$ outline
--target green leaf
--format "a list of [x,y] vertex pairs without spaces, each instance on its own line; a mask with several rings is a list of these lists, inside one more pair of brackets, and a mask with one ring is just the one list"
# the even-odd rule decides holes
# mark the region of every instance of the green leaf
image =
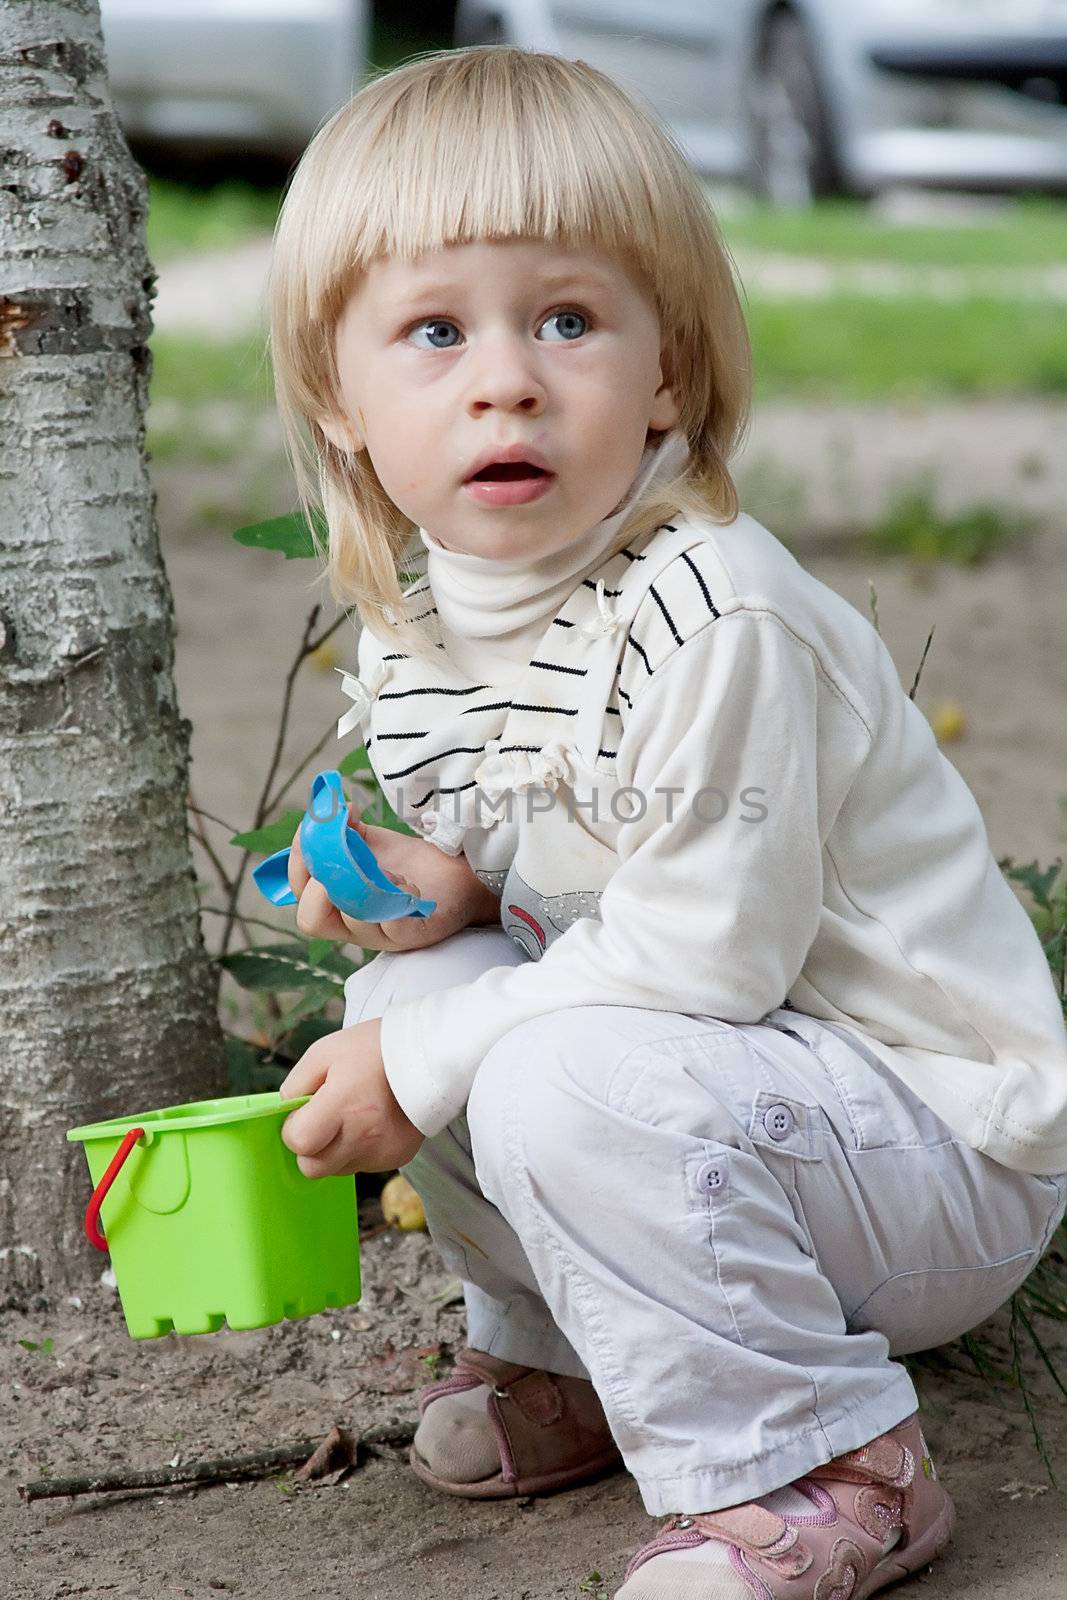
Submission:
[[299,1059],[311,1045],[319,1039],[331,1033],[339,1031],[340,1025],[320,1015],[308,1018],[297,1025],[288,1035],[285,1040],[286,1053],[295,1060]]
[[383,792],[378,787],[371,802],[366,806],[361,814],[361,821],[371,825],[382,826],[410,836],[415,836],[415,832],[396,815]]
[[231,1095],[245,1095],[276,1090],[287,1074],[290,1063],[264,1061],[264,1048],[234,1035],[224,1034],[224,1043],[228,1085]]
[[338,764],[337,769],[342,776],[350,776],[357,773],[368,773],[371,780],[377,787],[377,780],[372,769],[368,752],[365,745],[362,745],[347,753]]
[[289,846],[304,816],[304,811],[288,810],[278,819],[257,829],[236,834],[231,838],[230,843],[239,848],[268,855]]
[[1038,867],[1036,860],[1027,866],[1023,867],[1008,866],[1007,876],[1025,885],[1040,908],[1050,912],[1053,908],[1051,891],[1061,869],[1062,863],[1057,862],[1043,871]]
[[397,816],[381,788],[372,767],[365,745],[361,745],[343,758],[337,769],[343,776],[357,775],[373,789],[373,797],[360,815],[360,820],[367,824],[386,827],[409,836],[416,836],[414,831]]
[[336,985],[328,980],[320,980],[307,986],[296,1001],[278,1018],[272,1029],[275,1043],[280,1043],[296,1024],[321,1011],[326,1002],[336,997],[337,992]]
[[313,965],[318,964],[327,953],[337,947],[337,941],[325,938],[313,939],[308,940],[307,953],[308,961]]
[[336,946],[313,964],[307,959],[307,945],[290,942],[257,946],[219,958],[220,964],[226,968],[241,987],[251,990],[286,990],[303,989],[318,980],[328,981],[334,992],[340,991],[353,966]]
[[[248,547],[281,551],[288,559],[313,557],[318,554],[308,521],[303,512],[297,511],[286,515],[236,529],[233,534],[234,540]],[[316,534],[324,547],[328,542],[328,528],[323,513],[316,508],[310,513]]]
[[54,1347],[54,1338],[49,1336],[39,1343],[26,1339],[20,1339],[16,1342],[30,1352],[36,1352],[47,1356],[52,1354]]

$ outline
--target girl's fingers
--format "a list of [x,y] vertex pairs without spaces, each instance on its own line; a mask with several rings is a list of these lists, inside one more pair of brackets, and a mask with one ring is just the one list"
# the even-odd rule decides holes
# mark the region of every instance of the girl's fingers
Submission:
[[[362,922],[351,918],[344,913],[338,914],[351,940],[369,948],[384,950],[393,948],[396,942],[395,933],[408,919],[391,920],[383,923]],[[396,875],[389,879],[414,897],[419,898],[419,890],[407,879]]]
[[336,1099],[326,1090],[314,1094],[309,1102],[291,1114],[282,1125],[281,1133],[283,1142],[298,1156],[318,1156],[338,1137],[342,1128],[342,1120]]
[[343,1131],[339,1130],[326,1146],[311,1155],[298,1154],[298,1166],[304,1176],[313,1179],[347,1172],[353,1170],[357,1152],[349,1148],[349,1143]]
[[311,878],[299,845],[299,829],[291,844],[288,865],[288,877],[290,888],[298,900]]
[[315,1093],[325,1080],[329,1065],[329,1057],[324,1053],[317,1053],[312,1046],[293,1066],[280,1087],[281,1098],[294,1098]]
[[310,937],[321,937],[333,939],[345,939],[344,925],[340,914],[330,900],[324,887],[316,879],[309,879],[299,898],[296,916],[296,924],[299,931]]

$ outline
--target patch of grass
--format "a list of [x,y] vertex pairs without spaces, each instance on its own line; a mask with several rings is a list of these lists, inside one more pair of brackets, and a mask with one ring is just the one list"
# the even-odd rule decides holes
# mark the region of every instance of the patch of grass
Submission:
[[1067,258],[1067,208],[1050,200],[1025,198],[1006,203],[998,217],[962,225],[893,223],[857,201],[825,201],[803,210],[788,210],[758,205],[723,218],[723,229],[730,246],[802,255],[825,260],[886,261],[904,265],[1034,267],[1062,264]]
[[152,338],[153,367],[150,389],[151,400],[166,399],[186,405],[199,404],[212,399],[224,398],[262,407],[273,406],[273,389],[269,362],[263,338],[256,333],[234,341],[215,341],[187,336],[155,333]]
[[241,438],[222,437],[197,423],[195,413],[187,424],[154,428],[149,421],[146,437],[146,448],[153,461],[190,465],[221,466],[238,462],[246,455]]
[[905,556],[921,560],[944,560],[967,566],[978,565],[998,549],[1032,530],[1032,520],[992,505],[975,505],[954,514],[946,514],[939,510],[932,481],[926,478],[898,492],[891,500],[883,516],[863,530],[860,544],[881,555]]
[[230,179],[208,188],[159,177],[151,177],[147,237],[150,258],[156,266],[171,257],[187,252],[232,248],[254,234],[273,229],[281,197],[281,188],[259,187],[237,179]]
[[920,399],[948,395],[1067,394],[1067,316],[1048,302],[974,296],[952,302],[905,296],[882,299],[848,293],[836,293],[823,299],[750,301],[746,307],[754,352],[757,398],[788,394],[824,399]]
[[[945,397],[1067,393],[1067,317],[1051,316],[1048,303],[975,298],[949,303],[909,297],[880,300],[862,295],[837,294],[821,300],[750,302],[747,311],[754,349],[757,400],[790,394],[822,400],[925,400]],[[220,342],[184,335],[154,334],[152,395],[191,405],[222,396],[265,407],[273,405],[269,360],[261,335]]]

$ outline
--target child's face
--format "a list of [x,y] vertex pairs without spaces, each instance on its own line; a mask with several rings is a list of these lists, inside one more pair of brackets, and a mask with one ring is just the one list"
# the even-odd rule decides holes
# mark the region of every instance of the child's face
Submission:
[[[335,336],[344,415],[324,423],[326,433],[345,448],[366,448],[384,490],[405,515],[449,549],[490,558],[539,556],[570,545],[616,508],[637,470],[649,430],[664,431],[676,424],[681,410],[662,376],[660,323],[652,301],[623,265],[599,251],[569,251],[543,241],[526,238],[448,246],[411,262],[383,257],[372,264],[346,305]],[[488,487],[467,482],[484,453],[514,444],[537,452],[552,476]]]

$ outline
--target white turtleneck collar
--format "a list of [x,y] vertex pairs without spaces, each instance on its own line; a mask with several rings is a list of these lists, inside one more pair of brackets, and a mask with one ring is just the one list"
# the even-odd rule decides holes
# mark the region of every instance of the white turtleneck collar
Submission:
[[635,477],[614,512],[573,543],[541,558],[488,558],[445,549],[424,527],[417,532],[428,553],[427,576],[441,625],[446,652],[462,670],[495,676],[497,682],[526,666],[532,648],[554,614],[610,547],[635,499],[652,484],[671,479],[682,470],[690,452],[683,431],[674,429],[644,451]]

